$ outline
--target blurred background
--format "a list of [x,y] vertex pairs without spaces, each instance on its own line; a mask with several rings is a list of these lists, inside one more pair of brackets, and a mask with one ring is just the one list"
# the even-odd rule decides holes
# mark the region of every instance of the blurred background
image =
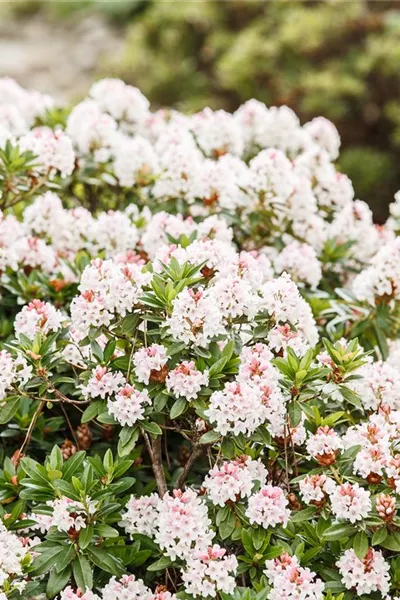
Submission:
[[38,1],[15,0],[0,3],[0,74],[15,77],[21,85],[45,91],[65,102],[74,102],[86,94],[93,79],[106,76],[119,77],[141,89],[155,107],[169,105],[185,111],[195,111],[207,106],[232,110],[252,96],[270,105],[287,104],[297,112],[303,122],[317,115],[323,115],[335,123],[343,139],[339,167],[353,179],[356,196],[369,202],[379,223],[386,217],[388,204],[400,186],[400,1],[336,0],[309,1],[195,0],[175,1],[153,0],[114,0]]

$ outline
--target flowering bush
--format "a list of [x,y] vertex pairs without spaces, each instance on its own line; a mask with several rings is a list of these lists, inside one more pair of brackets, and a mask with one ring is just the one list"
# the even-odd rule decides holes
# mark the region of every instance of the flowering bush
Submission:
[[115,79],[96,82],[88,98],[68,112],[4,79],[0,84],[2,113],[0,264],[2,343],[0,354],[0,414],[3,466],[0,475],[0,599],[165,600],[207,598],[243,600],[343,600],[364,596],[396,598],[400,589],[400,520],[398,516],[400,485],[400,360],[399,331],[400,289],[399,197],[384,228],[374,226],[368,206],[354,198],[350,181],[334,169],[340,141],[334,126],[322,117],[302,126],[293,112],[249,101],[234,114],[206,110],[191,117],[168,111],[152,112],[141,92]]

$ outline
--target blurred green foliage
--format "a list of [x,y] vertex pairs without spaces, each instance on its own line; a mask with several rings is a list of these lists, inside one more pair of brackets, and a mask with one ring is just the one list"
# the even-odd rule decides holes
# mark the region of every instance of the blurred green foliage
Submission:
[[0,3],[0,14],[11,14],[17,17],[28,17],[40,13],[47,19],[63,19],[81,15],[85,13],[102,13],[116,23],[126,23],[126,20],[137,14],[141,7],[147,5],[147,0],[3,0]]
[[99,76],[118,76],[142,89],[154,106],[172,105],[182,110],[195,111],[207,106],[232,110],[252,96],[270,105],[288,104],[297,112],[303,122],[317,115],[323,115],[332,120],[339,129],[343,142],[340,166],[353,180],[357,195],[372,205],[379,221],[385,217],[388,203],[400,186],[400,33],[400,5],[399,1],[337,0],[306,1],[200,0],[173,1],[163,0],[120,0],[102,2],[98,0],[34,2],[24,1],[13,4],[21,10],[39,6],[49,14],[60,17],[90,11],[100,11],[119,27],[126,40],[122,54],[108,57],[99,68]]

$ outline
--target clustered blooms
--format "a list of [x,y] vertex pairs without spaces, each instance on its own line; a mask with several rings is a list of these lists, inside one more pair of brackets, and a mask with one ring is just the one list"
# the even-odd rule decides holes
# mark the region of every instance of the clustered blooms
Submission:
[[198,553],[194,560],[188,562],[187,569],[183,571],[182,577],[187,593],[197,597],[216,597],[218,590],[228,594],[232,594],[236,586],[235,579],[235,574],[238,566],[238,562],[235,555],[226,555],[226,550],[217,545],[207,547],[207,551]]
[[157,531],[155,537],[156,541],[167,555],[174,559],[178,556],[185,559],[190,558],[195,550],[205,548],[210,544],[214,534],[210,529],[211,521],[209,520],[207,508],[203,500],[192,489],[188,489],[184,492],[175,489],[173,495],[166,494],[159,507],[159,517]]
[[23,385],[29,380],[32,371],[32,367],[28,365],[24,357],[18,355],[15,359],[7,350],[0,350],[0,401],[5,400],[13,385]]
[[110,580],[100,591],[100,595],[96,594],[89,590],[84,591],[79,588],[75,591],[70,585],[62,591],[59,600],[123,600],[127,599],[132,600],[176,600],[176,596],[167,591],[155,591],[154,593],[145,585],[141,579],[137,579],[132,575],[124,575],[118,581],[114,575]]
[[332,429],[327,426],[320,426],[314,435],[310,435],[307,441],[306,447],[309,454],[318,461],[321,465],[328,465],[334,463],[339,452],[342,447],[342,443],[338,434]]
[[167,389],[177,398],[182,397],[189,401],[190,400],[196,399],[203,386],[207,386],[209,381],[208,370],[202,372],[197,369],[194,361],[184,361],[169,372],[166,382]]
[[69,586],[63,590],[60,595],[59,600],[100,600],[100,597],[96,594],[88,590],[84,592],[78,587],[76,591],[70,586]]
[[270,583],[272,588],[268,596],[269,600],[277,600],[282,597],[291,600],[301,598],[305,600],[322,600],[323,596],[324,584],[310,569],[301,567],[296,556],[292,557],[285,553],[278,558],[266,561],[266,568],[264,572]]
[[167,363],[168,359],[167,349],[163,346],[158,344],[153,344],[148,347],[143,348],[139,350],[133,355],[132,359],[135,369],[136,376],[139,382],[148,384],[151,377],[157,377],[157,375]]
[[229,432],[235,435],[241,433],[250,434],[256,430],[266,419],[265,410],[262,400],[262,396],[260,392],[248,384],[236,382],[230,382],[225,384],[224,390],[220,391],[214,392],[210,398],[210,406],[205,413],[211,422],[215,424],[215,428],[221,435],[225,435]]
[[333,513],[337,518],[349,520],[352,524],[367,517],[372,507],[370,497],[370,492],[360,487],[358,483],[351,484],[347,482],[336,487],[330,495],[330,499]]
[[378,591],[384,596],[389,592],[389,567],[381,552],[370,547],[363,559],[359,559],[352,548],[346,551],[337,563],[343,582],[347,589],[355,588],[358,595],[368,594]]
[[135,306],[142,294],[142,287],[148,278],[139,265],[128,263],[116,263],[110,260],[95,259],[84,271],[79,285],[80,295],[75,298],[71,305],[71,316],[73,327],[80,339],[84,338],[88,333],[91,327],[108,326],[114,315],[124,316]]
[[62,313],[49,303],[38,300],[34,300],[24,307],[16,317],[14,326],[17,337],[22,334],[31,339],[37,334],[41,334],[46,335],[50,333],[55,332],[61,328],[63,320]]
[[22,563],[29,550],[19,539],[17,536],[10,532],[0,522],[0,598],[7,598],[3,592],[9,589],[15,589],[22,593],[27,581],[22,578],[24,569]]
[[245,455],[242,459],[231,461],[224,461],[220,468],[216,464],[210,471],[202,484],[205,489],[209,498],[215,505],[224,506],[228,500],[234,502],[239,498],[249,497],[257,480],[262,486],[265,482],[268,474],[266,469],[260,461],[255,461]]
[[68,532],[72,531],[77,532],[87,527],[88,519],[92,518],[97,509],[97,503],[89,498],[86,498],[84,503],[72,500],[66,496],[52,501],[48,501],[47,505],[52,509],[52,513],[50,523],[50,527],[54,526],[60,531]]
[[127,425],[132,427],[138,420],[142,419],[146,405],[151,403],[151,400],[146,390],[140,391],[130,384],[125,384],[124,386],[119,388],[114,400],[109,399],[107,403],[107,407],[110,414],[123,426]]
[[[175,490],[172,496],[168,493],[161,499],[155,494],[138,498],[132,496],[128,503],[121,524],[130,535],[138,533],[153,537],[163,552],[173,560],[183,560],[182,577],[187,593],[196,596],[215,597],[218,591],[232,593],[235,588],[235,575],[238,565],[236,555],[226,555],[226,550],[218,545],[209,546],[215,534],[209,529],[211,524],[205,502],[191,488],[185,491]],[[250,459],[249,468],[255,477],[264,478],[265,468],[260,464],[253,464]]]
[[248,507],[246,514],[251,524],[255,523],[264,527],[264,528],[273,527],[279,524],[286,526],[291,513],[287,507],[288,501],[284,494],[283,490],[279,487],[270,485],[266,485],[250,497],[248,503]]
[[[60,538],[91,564],[91,550],[81,544],[82,537],[93,535],[94,551],[114,554],[119,566],[126,545],[141,558],[154,551],[161,564],[173,564],[173,577],[161,566],[155,578],[169,586],[153,585],[151,576],[136,577],[135,559],[127,564],[124,576],[98,575],[92,590],[79,588],[76,574],[58,594],[59,600],[176,600],[180,592],[199,598],[233,596],[242,582],[261,583],[269,600],[323,600],[325,578],[340,587],[358,595],[390,593],[391,556],[376,547],[391,549],[396,539],[398,496],[400,492],[400,350],[398,326],[400,299],[400,193],[385,225],[377,227],[366,204],[355,199],[351,181],[335,169],[341,140],[334,125],[321,117],[303,125],[288,107],[269,107],[252,99],[233,113],[208,108],[190,116],[163,109],[154,112],[139,90],[116,79],[99,80],[56,129],[47,125],[53,102],[48,96],[24,90],[10,80],[0,78],[0,161],[17,145],[29,161],[21,181],[1,188],[0,237],[0,285],[7,317],[11,309],[15,338],[5,329],[6,347],[0,350],[0,412],[13,421],[3,436],[7,443],[37,421],[46,421],[39,411],[85,404],[85,423],[93,419],[118,445],[118,453],[135,457],[136,475],[120,486],[112,478],[124,462],[100,469],[97,448],[89,458],[103,487],[100,495],[80,492],[88,474],[58,488],[59,468],[38,470],[41,477],[48,473],[58,497],[29,507],[32,526],[20,529],[49,541]],[[35,537],[24,541],[0,525],[0,600],[25,592],[24,568],[30,564]],[[363,557],[348,533],[330,547],[329,534],[317,554],[308,551],[315,530],[322,541],[326,527],[359,534],[368,544]],[[4,512],[25,485],[18,475],[4,475],[5,502],[0,515],[6,525],[15,516]],[[60,416],[32,440],[46,447]],[[8,463],[17,472],[30,436]],[[27,198],[23,210],[12,210],[16,192]],[[116,503],[102,503],[106,489],[115,491]],[[329,553],[329,575],[317,562]],[[113,547],[106,537],[118,527],[119,536]],[[99,523],[112,509],[111,528]],[[29,584],[46,581],[29,573]],[[188,446],[173,447],[180,435]],[[128,484],[136,485],[126,503]],[[148,476],[151,460],[155,477]]]
[[158,494],[152,494],[149,496],[142,496],[137,498],[132,495],[126,506],[126,512],[123,514],[121,524],[124,528],[126,532],[132,535],[136,533],[147,535],[151,537],[155,535],[158,521],[158,509],[160,500]]
[[[126,382],[121,372],[111,372],[105,367],[97,366],[91,373],[87,385],[82,387],[82,391],[85,397],[95,398],[99,397],[103,399],[118,393]],[[127,390],[122,396],[130,397],[129,394],[129,390]]]
[[333,492],[335,485],[334,481],[323,474],[317,475],[306,475],[299,483],[300,494],[304,502],[318,505],[323,503],[329,494]]

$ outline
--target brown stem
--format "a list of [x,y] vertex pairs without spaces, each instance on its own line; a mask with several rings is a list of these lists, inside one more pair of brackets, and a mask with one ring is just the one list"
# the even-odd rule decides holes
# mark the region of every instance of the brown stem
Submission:
[[60,405],[63,412],[69,428],[72,436],[74,440],[76,446],[78,450],[80,449],[79,442],[74,429],[69,418],[67,413],[62,403],[61,405]]
[[11,202],[7,203],[8,198],[6,197],[3,201],[1,207],[2,210],[5,210],[15,206],[17,204],[23,200],[25,201],[36,193],[44,184],[46,180],[41,180],[33,187],[28,192],[24,192],[15,196]]
[[28,429],[24,440],[22,446],[21,446],[19,451],[20,455],[24,453],[23,452],[29,445],[33,432],[35,426],[38,418],[42,411],[45,404],[44,400],[39,405],[34,414]]
[[196,445],[198,446],[194,446],[193,451],[184,466],[183,470],[181,474],[177,480],[175,485],[175,489],[181,489],[192,467],[198,458],[200,458],[205,450],[204,446]]
[[162,436],[158,436],[153,439],[153,443],[151,443],[149,435],[145,432],[143,432],[145,443],[151,459],[153,471],[155,476],[158,492],[161,498],[165,495],[167,491],[167,487],[165,475],[162,460]]

